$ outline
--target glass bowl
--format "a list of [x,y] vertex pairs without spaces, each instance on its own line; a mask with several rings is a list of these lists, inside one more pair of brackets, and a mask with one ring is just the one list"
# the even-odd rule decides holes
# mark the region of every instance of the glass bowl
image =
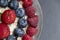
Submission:
[[33,5],[36,9],[36,13],[38,16],[39,21],[38,25],[37,29],[38,27],[38,33],[34,36],[34,40],[40,40],[40,36],[42,31],[43,25],[43,17],[42,10],[40,4],[38,0],[33,0]]
[[[38,32],[37,33],[33,38],[33,40],[40,40],[40,36],[42,31],[43,25],[43,16],[41,7],[38,0],[33,0],[33,5],[36,9],[36,13],[38,16],[39,21],[38,24],[38,28],[37,26]],[[0,13],[2,13],[6,10],[10,8],[6,7],[8,8],[1,8],[0,6]],[[10,27],[11,31],[13,31],[14,28],[12,28],[13,25],[16,26],[14,25],[16,24],[12,24],[12,26],[10,25],[8,26],[11,26],[11,29]],[[21,40],[20,38],[19,40]],[[21,6],[20,5],[20,7],[21,7]],[[5,39],[4,38],[4,40],[5,40]]]

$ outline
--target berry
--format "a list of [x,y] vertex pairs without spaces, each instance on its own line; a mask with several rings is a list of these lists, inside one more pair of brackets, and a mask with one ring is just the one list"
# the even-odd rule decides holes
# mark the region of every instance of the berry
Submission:
[[25,28],[27,25],[27,20],[23,18],[22,18],[20,19],[19,20],[19,28]]
[[29,18],[27,20],[30,26],[34,27],[35,29],[37,27],[38,21],[38,16],[37,15],[33,16],[35,17]]
[[8,4],[8,0],[0,0],[0,6],[2,7],[6,7]]
[[16,14],[14,10],[7,10],[3,12],[2,17],[2,21],[7,24],[10,24],[14,22],[16,17]]
[[19,4],[17,0],[12,0],[10,1],[8,6],[12,9],[16,10],[19,6]]
[[7,39],[6,37],[6,40],[16,40],[16,37],[14,35],[10,35]]
[[0,23],[0,39],[3,39],[9,36],[10,35],[10,31],[9,27],[5,24],[4,23]]
[[1,20],[2,12],[1,14],[0,12],[0,22]]
[[22,38],[22,40],[33,40],[32,37],[28,36],[30,35],[25,34]]
[[18,8],[16,11],[16,16],[21,18],[22,17],[25,15],[25,10],[22,8]]
[[23,7],[26,8],[32,5],[33,3],[33,1],[31,0],[22,0],[23,2]]
[[37,29],[30,26],[26,29],[28,30],[26,31],[28,35],[32,37],[34,35],[37,33]]
[[19,28],[17,28],[14,30],[14,34],[19,37],[22,37],[24,34],[24,30]]
[[33,17],[35,14],[35,8],[32,6],[30,6],[26,8],[26,15],[29,17]]
[[0,40],[4,40],[5,39],[0,39]]

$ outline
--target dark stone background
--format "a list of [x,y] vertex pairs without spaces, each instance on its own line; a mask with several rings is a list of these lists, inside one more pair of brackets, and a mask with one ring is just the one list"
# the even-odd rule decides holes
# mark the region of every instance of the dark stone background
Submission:
[[44,25],[43,30],[41,35],[40,40],[60,40],[60,0],[39,0],[40,3],[43,11],[44,21]]

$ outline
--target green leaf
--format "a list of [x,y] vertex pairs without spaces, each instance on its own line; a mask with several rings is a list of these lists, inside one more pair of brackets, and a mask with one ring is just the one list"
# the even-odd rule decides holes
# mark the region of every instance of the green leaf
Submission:
[[1,14],[0,12],[0,22],[1,20],[2,12]]

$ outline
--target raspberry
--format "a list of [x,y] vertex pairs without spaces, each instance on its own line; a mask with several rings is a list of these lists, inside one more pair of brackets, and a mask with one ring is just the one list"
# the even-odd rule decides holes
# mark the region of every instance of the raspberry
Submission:
[[14,10],[12,10],[8,9],[10,10],[5,10],[2,15],[2,21],[7,24],[11,24],[14,23],[16,16],[16,14]]
[[28,6],[30,7],[26,8],[26,15],[29,17],[33,17],[35,14],[35,8],[32,6]]
[[26,29],[28,30],[26,31],[28,35],[32,36],[31,37],[37,33],[37,28],[34,28],[30,26]]
[[2,39],[0,39],[0,40],[4,40]]
[[30,26],[34,27],[35,29],[37,27],[38,21],[38,16],[37,15],[33,16],[35,17],[29,18],[27,20]]
[[23,7],[26,8],[32,5],[33,3],[33,1],[31,0],[22,0],[23,2]]
[[22,40],[33,40],[29,35],[25,34],[22,38]]
[[0,39],[3,39],[9,36],[10,35],[10,31],[9,27],[5,24],[4,23],[0,23]]

